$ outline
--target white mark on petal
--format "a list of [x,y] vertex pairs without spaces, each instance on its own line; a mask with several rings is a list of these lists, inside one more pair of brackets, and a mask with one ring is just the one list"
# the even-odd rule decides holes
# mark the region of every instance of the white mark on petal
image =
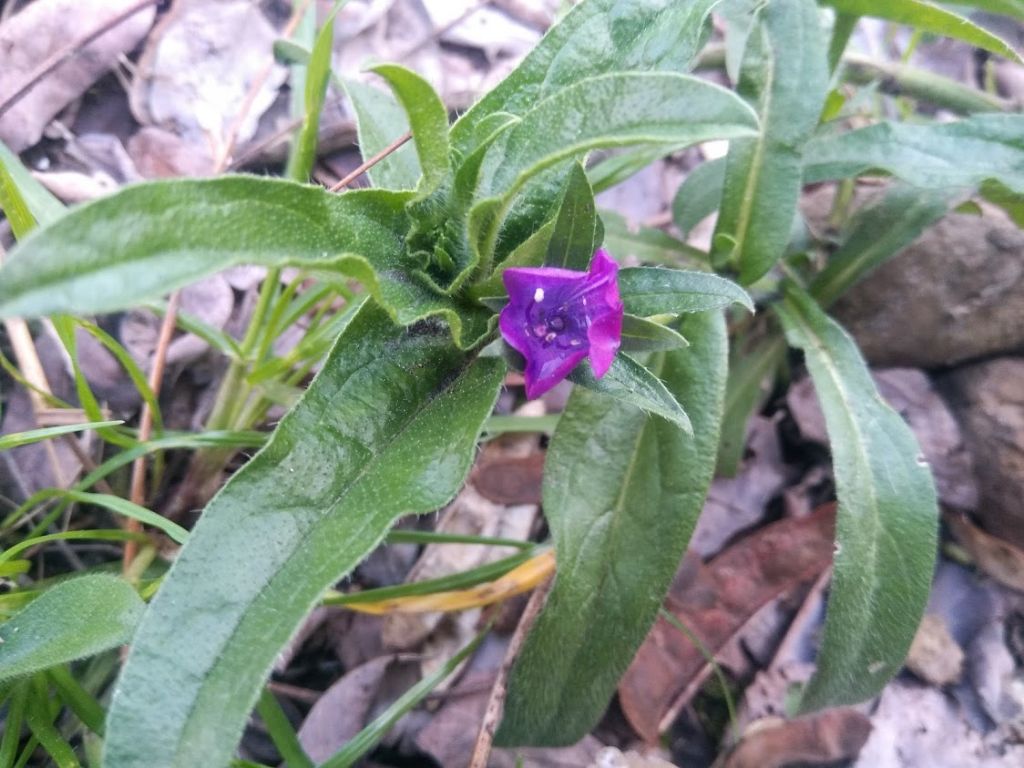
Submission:
[[534,297],[534,301],[538,303],[544,301],[545,294],[543,288],[539,287],[535,289]]

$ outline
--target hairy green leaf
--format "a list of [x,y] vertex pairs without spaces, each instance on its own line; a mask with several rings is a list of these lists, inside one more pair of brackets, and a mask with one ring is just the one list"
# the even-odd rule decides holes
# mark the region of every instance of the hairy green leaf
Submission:
[[627,312],[642,317],[705,311],[739,303],[753,313],[754,304],[747,292],[733,282],[709,273],[652,267],[624,268],[619,273],[619,289]]
[[67,579],[50,588],[0,627],[0,680],[25,675],[99,653],[127,642],[131,637],[144,609],[143,601],[127,581],[112,575],[95,574]]
[[546,266],[582,271],[587,270],[596,246],[598,222],[594,200],[594,194],[582,165],[576,162],[570,173],[548,246],[547,254],[544,262]]
[[765,274],[785,252],[801,186],[801,149],[816,127],[825,99],[829,78],[824,37],[815,0],[775,0],[764,5],[750,33],[742,63],[738,92],[756,105],[762,122],[759,137],[731,141],[727,158],[721,209],[713,239],[712,260],[716,265],[737,264],[743,284],[750,284]]
[[706,22],[711,10],[720,0],[694,0],[685,4],[668,0],[587,0],[578,4],[560,21],[549,29],[548,33],[511,74],[460,118],[452,129],[453,144],[466,155],[471,147],[477,124],[488,116],[499,111],[521,116],[553,93],[582,79],[606,73],[627,70],[684,70],[698,51],[707,35]]
[[940,189],[972,187],[988,179],[996,179],[1015,192],[1024,192],[1024,116],[1017,114],[978,114],[956,122],[920,124],[885,122],[849,132],[816,137],[807,144],[804,155],[804,183],[811,183],[859,175],[874,171],[884,171],[916,186]]
[[631,255],[643,262],[663,264],[673,266],[706,267],[708,260],[707,254],[702,251],[687,244],[659,229],[644,226],[632,227],[622,215],[606,209],[600,211],[600,217],[605,226],[604,248],[621,260]]
[[834,572],[817,671],[801,697],[801,712],[854,703],[875,696],[901,667],[927,603],[936,556],[938,509],[933,479],[915,437],[900,415],[882,400],[852,338],[802,292],[792,287],[777,308],[790,344],[802,349],[823,411],[830,440],[839,502]]
[[[354,80],[344,79],[342,83],[355,109],[357,122],[359,148],[364,161],[378,154],[410,130],[407,115],[392,95],[372,86]],[[408,143],[378,162],[367,173],[373,186],[388,189],[410,190],[415,188],[422,174],[414,145]]]
[[721,201],[726,171],[726,158],[718,158],[703,163],[690,172],[679,187],[673,200],[672,209],[674,223],[685,236],[701,221],[718,209]]
[[321,188],[253,176],[229,176],[206,180],[181,180],[141,184],[76,209],[50,226],[37,230],[14,250],[0,273],[0,316],[103,312],[127,308],[231,265],[301,266],[342,273],[360,280],[400,324],[406,325],[428,316],[440,316],[449,324],[456,342],[469,347],[489,331],[490,314],[461,304],[409,276],[402,258],[408,221],[404,208],[410,194],[370,189],[334,195]]
[[568,745],[583,737],[601,717],[618,682],[653,622],[700,513],[712,475],[725,382],[727,341],[724,321],[719,312],[688,316],[681,329],[692,342],[689,348],[655,356],[654,367],[674,394],[693,414],[694,436],[687,436],[669,422],[646,414],[638,408],[576,388],[557,427],[546,460],[543,495],[545,510],[556,546],[557,572],[550,596],[511,673],[504,717],[495,743]]
[[663,144],[675,147],[707,140],[751,136],[757,131],[757,117],[745,103],[730,91],[695,77],[672,73],[615,73],[583,80],[559,90],[524,114],[521,120],[497,139],[486,155],[477,194],[482,198],[498,195],[509,197],[533,176],[567,158],[580,157],[591,149],[648,144]]
[[688,347],[688,342],[678,331],[671,327],[648,319],[626,314],[623,318],[621,338],[622,350],[628,352],[645,352],[668,351]]
[[392,64],[382,64],[371,69],[387,81],[407,114],[423,177],[417,192],[418,197],[425,198],[441,187],[451,172],[449,156],[447,111],[439,97],[427,81],[404,67]]
[[397,516],[437,509],[452,497],[466,476],[480,430],[495,401],[505,371],[500,359],[467,359],[433,323],[406,329],[393,325],[385,312],[371,301],[350,322],[302,399],[282,420],[266,447],[235,475],[208,506],[146,614],[117,687],[108,720],[105,763],[121,768],[226,765],[275,656],[323,593],[381,541]]
[[[835,8],[837,12],[850,15],[871,16],[909,25],[926,32],[961,40],[973,46],[987,50],[1017,62],[1023,60],[1010,44],[964,17],[930,2],[919,0],[821,0],[822,4]],[[1001,4],[1004,10],[1007,4]]]
[[568,376],[569,380],[582,387],[639,408],[649,413],[657,415],[673,423],[684,432],[692,433],[692,425],[684,408],[656,374],[627,355],[619,353],[604,376],[599,379],[594,376],[588,361],[582,363]]

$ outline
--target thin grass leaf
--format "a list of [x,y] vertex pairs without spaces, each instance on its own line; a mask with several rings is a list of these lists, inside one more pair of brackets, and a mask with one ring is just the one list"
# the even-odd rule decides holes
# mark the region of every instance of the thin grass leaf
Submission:
[[125,422],[118,420],[102,421],[42,428],[18,433],[12,433],[0,436],[0,451],[9,450],[16,447],[49,439],[56,436],[120,425]]

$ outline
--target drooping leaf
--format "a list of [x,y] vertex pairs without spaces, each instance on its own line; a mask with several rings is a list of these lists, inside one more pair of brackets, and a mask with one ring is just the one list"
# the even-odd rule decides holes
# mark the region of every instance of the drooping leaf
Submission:
[[488,332],[489,313],[460,305],[406,274],[402,258],[408,220],[403,208],[410,194],[370,189],[334,195],[321,188],[253,176],[229,176],[205,180],[181,180],[140,184],[76,209],[50,226],[38,229],[14,250],[0,273],[0,316],[104,312],[127,308],[232,265],[301,266],[346,274],[361,281],[403,326],[435,314],[446,319],[457,342],[468,346]]
[[65,580],[50,588],[0,627],[0,680],[25,675],[102,652],[129,641],[145,607],[143,601],[127,581],[112,575],[94,574]]
[[569,380],[582,387],[639,408],[648,413],[655,414],[671,422],[686,433],[692,433],[692,425],[684,408],[677,399],[656,374],[627,355],[620,352],[604,376],[599,379],[594,376],[588,361],[583,362],[568,376]]
[[397,516],[434,510],[448,501],[464,480],[482,424],[493,406],[505,369],[497,358],[470,360],[450,343],[447,334],[430,322],[407,330],[393,325],[384,311],[370,302],[354,316],[300,402],[282,420],[266,447],[235,475],[208,506],[145,615],[120,679],[108,717],[105,764],[128,768],[163,765],[226,765],[275,657],[321,594],[379,543]]
[[447,112],[440,98],[427,81],[404,67],[392,64],[377,65],[372,70],[388,82],[407,115],[423,176],[417,192],[418,197],[425,198],[441,187],[450,173]]
[[[378,154],[409,130],[408,116],[392,95],[372,86],[354,80],[344,79],[342,83],[356,111],[359,148],[364,161]],[[414,145],[407,143],[380,161],[367,172],[373,186],[387,189],[410,190],[415,188],[422,174]]]
[[[987,50],[1017,62],[1022,62],[1021,57],[1010,44],[964,17],[947,9],[923,0],[822,0],[822,4],[832,7],[838,12],[849,15],[870,16],[912,26],[919,30],[960,40],[973,46]],[[1006,8],[1006,3],[1001,3],[1002,8]]]
[[705,311],[739,303],[753,313],[754,304],[747,292],[733,282],[709,273],[651,267],[623,268],[619,273],[619,290],[626,309],[629,313],[643,317],[647,317],[669,313],[674,314]]
[[706,22],[711,10],[720,0],[695,0],[686,4],[667,0],[649,0],[639,3],[628,0],[587,0],[578,4],[555,25],[514,71],[459,119],[452,131],[453,145],[465,155],[471,147],[477,124],[488,116],[499,111],[521,116],[553,93],[580,80],[609,72],[628,70],[684,70],[700,48],[707,34]]
[[816,276],[809,290],[822,306],[827,307],[858,281],[914,241],[924,230],[947,212],[956,196],[956,191],[916,188],[901,184],[893,184],[880,197],[857,212],[846,227],[841,245],[829,258],[826,268]]
[[528,111],[492,145],[486,156],[477,193],[480,198],[500,195],[508,198],[532,177],[562,160],[581,156],[591,149],[650,144],[662,144],[677,147],[711,139],[738,138],[754,135],[758,126],[756,116],[747,105],[730,91],[695,77],[672,73],[634,73],[609,74],[580,81],[561,89]]
[[495,743],[570,745],[588,732],[601,716],[619,680],[651,626],[696,522],[712,475],[726,372],[726,337],[724,320],[718,312],[688,316],[681,330],[692,341],[689,348],[655,356],[655,369],[693,415],[694,437],[687,436],[669,422],[580,388],[574,391],[558,425],[547,456],[544,483],[544,508],[556,546],[557,574],[545,608],[532,629],[510,678],[504,718]]
[[688,341],[677,331],[671,327],[648,319],[626,314],[623,318],[621,341],[623,351],[630,352],[644,352],[667,351],[688,347]]
[[750,284],[765,274],[785,252],[801,186],[801,151],[819,121],[829,81],[824,36],[815,0],[776,0],[763,6],[747,41],[737,91],[757,106],[761,122],[761,133],[755,138],[731,141],[727,158],[721,209],[713,240],[712,259],[715,264],[736,263],[742,283]]
[[830,441],[839,502],[834,572],[817,671],[801,697],[800,708],[803,712],[862,701],[877,694],[902,665],[927,603],[936,556],[938,509],[933,479],[913,433],[897,412],[882,400],[852,338],[823,312],[810,297],[792,286],[777,308],[790,344],[802,348],[825,418]]
[[596,246],[598,222],[593,191],[581,164],[576,163],[570,173],[551,237],[544,263],[547,266],[586,272]]
[[874,171],[883,171],[916,186],[940,189],[972,187],[988,179],[996,179],[1013,191],[1024,192],[1024,116],[1017,114],[978,114],[955,122],[918,124],[886,122],[843,133],[819,136],[808,142],[804,154],[804,183],[811,183],[854,176]]
[[673,200],[672,209],[674,223],[685,236],[700,222],[716,210],[719,206],[725,181],[726,160],[724,157],[706,161],[690,172],[679,187]]

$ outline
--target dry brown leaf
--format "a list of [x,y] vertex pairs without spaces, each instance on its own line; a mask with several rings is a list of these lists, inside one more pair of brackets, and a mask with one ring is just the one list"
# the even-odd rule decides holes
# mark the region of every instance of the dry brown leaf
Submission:
[[979,569],[1001,584],[1015,590],[1024,592],[1024,551],[1010,543],[991,535],[972,525],[964,515],[948,514],[945,519],[957,541],[965,548],[974,560]]
[[787,721],[777,719],[763,720],[755,723],[725,761],[723,768],[779,768],[796,763],[810,765],[830,764],[857,757],[871,733],[871,724],[868,718],[857,710],[843,708],[828,710],[819,714]]
[[[826,505],[807,518],[783,520],[765,527],[736,543],[705,566],[689,557],[678,574],[666,601],[666,608],[674,614],[714,653],[723,647],[760,608],[776,597],[817,576],[831,561],[834,529],[834,505]],[[650,742],[656,741],[665,715],[678,699],[693,695],[692,684],[706,666],[704,655],[677,629],[659,617],[619,685],[620,700],[626,717],[641,736]]]
[[959,681],[963,672],[964,652],[950,633],[942,617],[929,612],[923,619],[918,629],[908,653],[906,661],[907,668],[924,681],[939,686],[950,685]]
[[[46,76],[0,118],[0,138],[16,153],[39,142],[46,125],[68,104],[79,97],[123,56],[137,46],[152,25],[155,9],[150,7],[137,13],[98,38]],[[71,42],[100,27],[132,6],[136,0],[36,0],[0,26],[0,49],[3,53],[3,63],[0,67],[0,103],[21,89],[36,68],[51,56],[61,51]]]

